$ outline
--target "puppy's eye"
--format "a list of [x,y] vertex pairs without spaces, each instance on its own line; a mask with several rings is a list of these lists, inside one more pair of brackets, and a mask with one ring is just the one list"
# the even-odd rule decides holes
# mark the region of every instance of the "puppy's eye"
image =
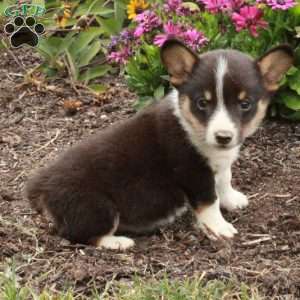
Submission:
[[240,101],[240,106],[241,110],[245,111],[249,111],[252,107],[252,105],[250,101],[249,100],[245,100],[241,102]]
[[197,105],[200,111],[201,110],[203,111],[206,110],[208,105],[208,101],[207,101],[204,99],[198,99],[197,101]]

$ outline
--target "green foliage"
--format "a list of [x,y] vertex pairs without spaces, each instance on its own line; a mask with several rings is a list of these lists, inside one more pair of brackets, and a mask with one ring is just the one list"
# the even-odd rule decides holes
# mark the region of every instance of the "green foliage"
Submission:
[[[112,27],[117,34],[121,29],[125,18],[125,5],[123,1],[110,1],[98,0],[76,1],[70,2],[70,6],[65,4],[64,1],[51,0],[46,2],[46,8],[47,12],[44,23],[47,29],[52,33],[41,39],[37,49],[44,59],[40,69],[48,76],[61,76],[66,73],[74,83],[79,82],[87,86],[94,91],[98,92],[103,90],[103,85],[91,83],[94,79],[102,77],[110,71],[111,67],[106,62],[105,54]],[[112,26],[107,26],[107,24],[112,24]]]
[[273,109],[283,117],[295,121],[300,119],[300,66],[296,67],[293,67],[289,70],[282,83],[281,89],[276,98],[276,102]]
[[129,87],[133,89],[137,92],[140,97],[139,101],[136,104],[137,108],[141,108],[153,100],[153,99],[158,100],[164,96],[168,83],[164,78],[165,71],[160,61],[160,53],[158,48],[154,46],[145,44],[144,46],[139,49],[139,52],[126,66],[127,79]]

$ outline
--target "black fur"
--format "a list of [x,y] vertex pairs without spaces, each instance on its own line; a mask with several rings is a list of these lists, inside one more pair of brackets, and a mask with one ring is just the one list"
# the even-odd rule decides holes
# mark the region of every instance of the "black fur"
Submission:
[[200,203],[209,203],[215,200],[214,180],[212,171],[204,159],[196,151],[187,139],[186,135],[173,114],[172,109],[168,101],[161,101],[130,119],[105,130],[70,149],[55,162],[51,165],[41,170],[28,182],[26,194],[33,206],[47,211],[52,217],[60,235],[74,242],[89,243],[92,239],[110,232],[117,217],[119,216],[119,230],[139,231],[151,228],[159,221],[171,215],[188,200],[192,207],[197,208]]

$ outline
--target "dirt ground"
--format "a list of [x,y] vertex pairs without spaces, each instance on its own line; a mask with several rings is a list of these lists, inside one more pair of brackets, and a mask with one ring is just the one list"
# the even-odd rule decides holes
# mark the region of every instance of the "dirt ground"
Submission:
[[[136,237],[136,246],[130,251],[122,252],[97,249],[80,245],[72,245],[67,241],[50,234],[48,224],[29,208],[28,204],[22,197],[22,190],[29,173],[39,166],[45,164],[70,145],[86,136],[119,120],[130,117],[134,113],[133,104],[135,98],[120,80],[111,80],[108,92],[97,98],[79,89],[78,95],[66,81],[55,81],[45,84],[37,77],[34,84],[24,85],[24,73],[38,63],[39,58],[29,51],[20,50],[15,52],[1,55],[0,68],[0,269],[13,260],[20,283],[28,283],[39,290],[46,287],[54,291],[73,286],[77,293],[88,294],[93,287],[101,289],[112,279],[128,281],[135,275],[160,278],[165,272],[172,278],[182,278],[197,274],[202,275],[206,280],[235,278],[248,284],[257,286],[259,291],[269,299],[300,299],[300,124],[272,120],[266,121],[254,136],[248,139],[234,168],[234,185],[249,196],[250,204],[247,209],[231,213],[225,213],[225,218],[235,224],[240,234],[230,243],[211,242],[193,227],[191,217],[189,213],[172,225],[148,236]],[[82,105],[76,114],[69,116],[63,108],[64,100],[81,101]]]

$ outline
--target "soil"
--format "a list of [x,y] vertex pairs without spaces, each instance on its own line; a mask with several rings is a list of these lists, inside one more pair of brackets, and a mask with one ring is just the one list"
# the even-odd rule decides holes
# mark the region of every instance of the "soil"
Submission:
[[184,278],[197,274],[206,280],[235,278],[257,288],[268,299],[300,299],[300,124],[271,120],[266,121],[253,137],[248,139],[242,149],[240,157],[234,166],[234,186],[249,196],[251,204],[246,209],[230,213],[224,212],[226,219],[234,224],[240,233],[232,242],[212,242],[194,227],[190,212],[172,225],[150,235],[136,237],[136,246],[131,250],[125,252],[104,250],[82,245],[74,245],[50,233],[49,225],[31,209],[22,196],[22,189],[30,172],[52,160],[65,148],[87,136],[135,113],[133,106],[136,97],[126,89],[126,85],[119,79],[105,79],[109,87],[107,92],[97,97],[81,89],[76,92],[67,80],[45,82],[42,77],[25,78],[24,74],[39,63],[39,56],[25,49],[3,54],[0,63],[0,250],[0,268],[13,262],[20,283],[27,283],[37,289],[48,288],[54,292],[72,286],[78,294],[89,294],[93,286],[101,290],[112,280],[130,281],[135,274],[145,278],[154,277],[159,278],[166,273],[172,278]]

